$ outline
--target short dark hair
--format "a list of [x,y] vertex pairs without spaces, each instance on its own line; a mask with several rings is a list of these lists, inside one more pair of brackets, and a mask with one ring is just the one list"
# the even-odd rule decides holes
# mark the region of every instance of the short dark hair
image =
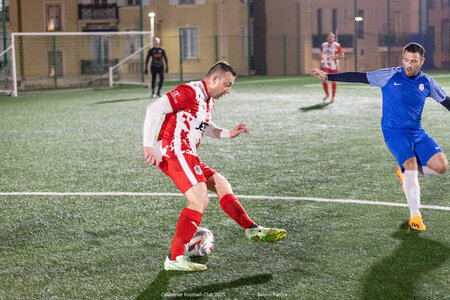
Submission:
[[424,47],[417,43],[413,42],[409,43],[408,43],[403,49],[402,53],[407,52],[405,51],[412,53],[418,53],[423,57],[425,53],[425,51]]
[[217,74],[220,76],[228,72],[230,72],[234,77],[238,76],[236,72],[228,62],[224,61],[218,61],[211,67],[206,76],[207,77],[209,77],[215,74]]

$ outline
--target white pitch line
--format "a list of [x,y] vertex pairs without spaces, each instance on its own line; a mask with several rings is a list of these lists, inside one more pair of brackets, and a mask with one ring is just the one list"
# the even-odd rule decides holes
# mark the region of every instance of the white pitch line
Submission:
[[[177,193],[147,193],[125,192],[0,192],[0,196],[24,196],[28,195],[37,196],[173,196],[180,197],[184,195]],[[333,203],[345,203],[360,204],[375,205],[401,207],[408,207],[407,203],[380,202],[363,200],[347,199],[332,199],[324,198],[302,197],[271,196],[257,195],[236,195],[237,198],[246,199],[266,199],[275,200],[298,201],[330,202]],[[421,205],[421,208],[450,211],[450,207],[430,205]],[[215,197],[216,195],[210,193],[209,197]]]

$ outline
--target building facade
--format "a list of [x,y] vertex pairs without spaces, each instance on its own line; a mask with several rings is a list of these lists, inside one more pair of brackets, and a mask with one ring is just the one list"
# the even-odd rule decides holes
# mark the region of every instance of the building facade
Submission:
[[[0,0],[1,7],[3,47],[9,46],[12,32],[103,32],[150,31],[152,27],[149,12],[156,14],[153,20],[154,34],[160,37],[169,59],[169,78],[179,79],[181,74],[190,74],[198,79],[216,60],[227,60],[243,75],[284,75],[307,74],[311,68],[320,67],[320,46],[328,32],[334,32],[339,43],[343,46],[345,57],[341,62],[341,71],[365,71],[401,64],[401,48],[410,41],[421,42],[427,50],[426,58],[427,68],[450,69],[450,0],[251,0],[249,5],[246,0],[141,0],[101,0]],[[31,69],[26,69],[27,59],[41,59],[48,77],[79,72],[80,66],[84,64],[98,67],[95,62],[81,58],[75,63],[65,63],[69,58],[69,49],[60,48],[38,58],[30,58],[22,53],[22,74],[33,74]],[[136,40],[126,46],[123,54],[110,60],[102,60],[102,65],[117,62],[141,46],[140,41]],[[56,60],[61,61],[61,66],[51,67]],[[137,66],[134,72],[143,72],[142,67]],[[108,52],[111,47],[104,47],[103,51]],[[143,65],[142,57],[137,65]]]

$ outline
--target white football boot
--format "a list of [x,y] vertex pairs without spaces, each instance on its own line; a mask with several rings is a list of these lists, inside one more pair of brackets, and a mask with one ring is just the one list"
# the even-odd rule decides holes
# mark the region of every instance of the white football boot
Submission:
[[170,260],[167,256],[164,265],[164,270],[185,271],[202,271],[207,269],[206,265],[201,264],[197,263],[191,262],[188,256],[182,255],[176,256],[176,260]]

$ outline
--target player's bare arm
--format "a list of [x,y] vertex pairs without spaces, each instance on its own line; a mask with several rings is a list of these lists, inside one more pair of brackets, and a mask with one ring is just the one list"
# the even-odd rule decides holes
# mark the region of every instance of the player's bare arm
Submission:
[[310,75],[323,80],[326,81],[327,81],[328,77],[327,79],[327,73],[321,70],[317,69],[311,69],[310,71]]
[[143,149],[144,153],[144,157],[145,163],[149,166],[157,166],[158,164],[158,158],[156,153],[153,147],[145,147],[145,145]]
[[345,56],[344,52],[342,52],[334,56],[332,56],[332,59],[343,59]]
[[246,124],[242,123],[240,123],[230,131],[230,137],[233,138],[243,133],[249,134],[249,129],[248,129]]
[[236,126],[232,130],[228,130],[218,127],[212,122],[211,121],[205,132],[205,135],[213,138],[217,138],[228,139],[233,138],[244,132],[248,134],[250,132],[249,131],[246,124],[242,123],[241,123]]

